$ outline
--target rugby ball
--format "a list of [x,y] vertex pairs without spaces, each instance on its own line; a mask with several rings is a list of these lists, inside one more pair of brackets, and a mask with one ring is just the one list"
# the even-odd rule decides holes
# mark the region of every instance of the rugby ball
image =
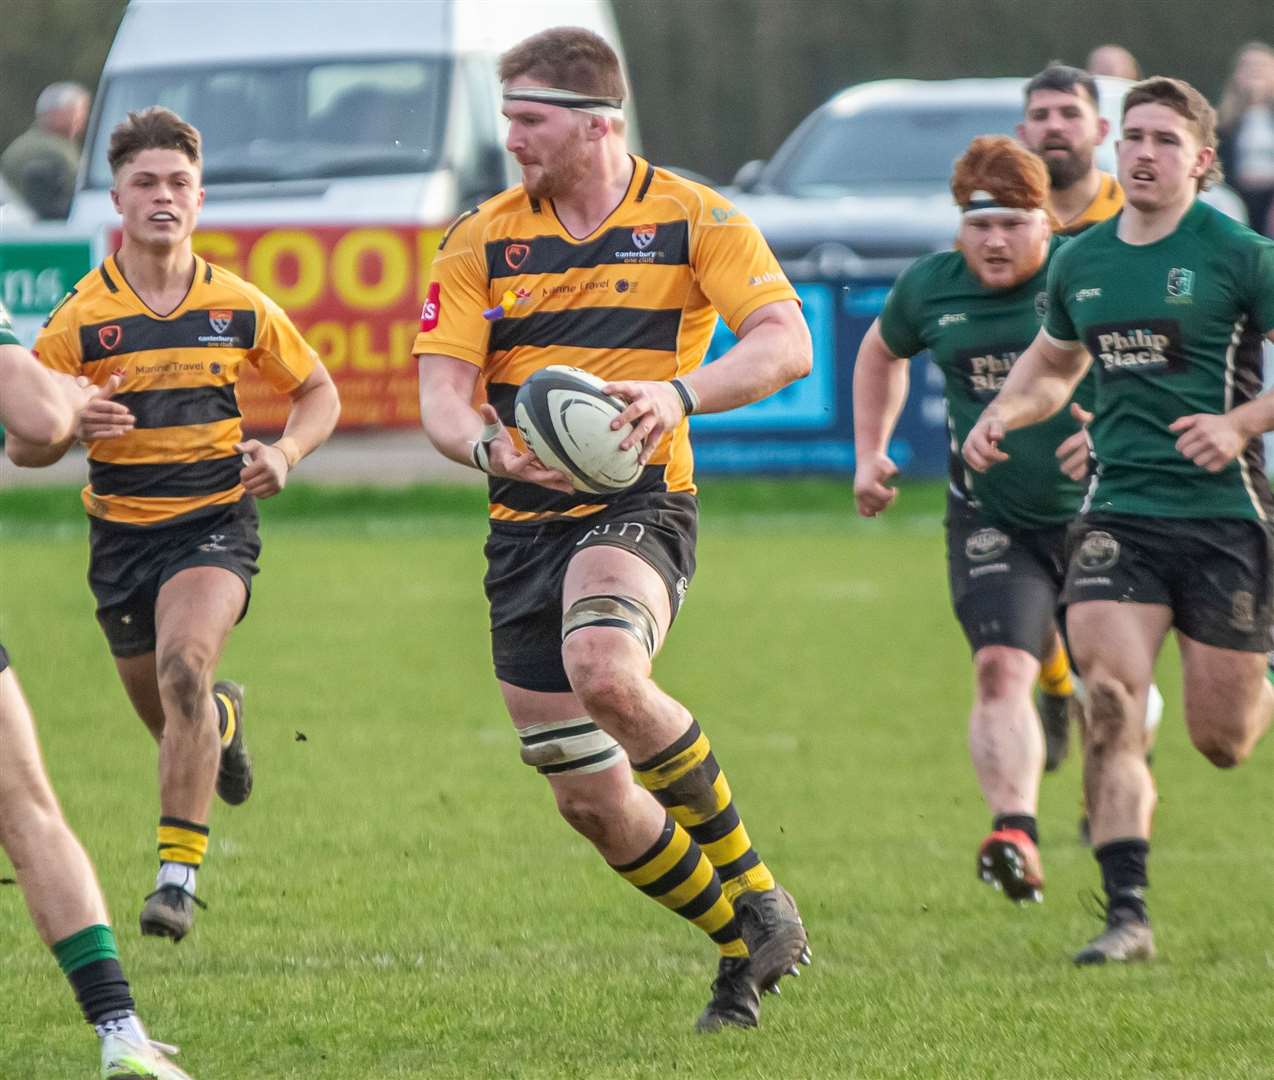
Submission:
[[611,494],[628,488],[641,476],[640,445],[621,451],[618,445],[632,429],[631,423],[613,431],[609,424],[625,409],[625,402],[601,391],[606,381],[582,369],[561,365],[550,365],[533,373],[518,389],[514,410],[515,423],[528,449],[545,465],[568,476],[576,490],[596,494]]

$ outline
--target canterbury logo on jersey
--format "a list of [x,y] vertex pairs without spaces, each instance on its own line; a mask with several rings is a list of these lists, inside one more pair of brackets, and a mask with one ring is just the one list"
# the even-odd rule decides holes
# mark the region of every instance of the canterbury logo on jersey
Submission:
[[591,242],[575,244],[557,236],[546,235],[514,241],[502,240],[488,242],[484,247],[488,274],[491,279],[520,275],[561,273],[568,270],[629,263],[637,261],[662,265],[685,265],[689,263],[689,228],[685,219],[640,227],[620,226],[609,229]]

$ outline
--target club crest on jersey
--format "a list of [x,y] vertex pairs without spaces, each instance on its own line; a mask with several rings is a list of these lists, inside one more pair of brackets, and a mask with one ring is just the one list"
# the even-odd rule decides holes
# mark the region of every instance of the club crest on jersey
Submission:
[[506,246],[504,254],[507,265],[514,270],[519,269],[525,262],[530,252],[530,245],[522,243],[511,243]]
[[635,246],[638,250],[646,250],[653,242],[657,233],[657,226],[652,224],[635,227],[632,232],[632,239]]
[[103,348],[108,351],[114,350],[120,343],[122,338],[122,328],[117,324],[111,324],[106,326],[99,327],[98,332],[99,342]]
[[214,333],[219,335],[224,333],[231,325],[233,317],[233,311],[222,309],[209,310],[208,316],[210,325]]
[[1169,270],[1166,287],[1167,301],[1171,303],[1192,303],[1195,278],[1195,271],[1186,268],[1174,267]]
[[435,329],[438,324],[440,311],[440,283],[432,282],[429,286],[426,298],[422,307],[420,319],[420,331],[425,332]]

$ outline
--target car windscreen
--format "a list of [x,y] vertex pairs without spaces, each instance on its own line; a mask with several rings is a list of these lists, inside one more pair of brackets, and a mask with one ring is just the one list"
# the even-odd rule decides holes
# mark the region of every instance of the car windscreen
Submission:
[[1011,134],[1020,118],[1020,106],[911,105],[874,107],[840,115],[829,109],[816,119],[789,153],[777,155],[765,179],[766,185],[783,193],[803,197],[834,196],[868,188],[914,183],[946,185],[954,162],[975,136],[982,134]]
[[108,132],[130,112],[157,104],[171,109],[198,128],[202,134],[205,184],[414,173],[436,168],[440,155],[450,71],[448,58],[403,58],[346,59],[233,67],[217,66],[121,73],[109,79],[104,88],[87,180],[88,187],[110,187],[111,177],[107,160]]

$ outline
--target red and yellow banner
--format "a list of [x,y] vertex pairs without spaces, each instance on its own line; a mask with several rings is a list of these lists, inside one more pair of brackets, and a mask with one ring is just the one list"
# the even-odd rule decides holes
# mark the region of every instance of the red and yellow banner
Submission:
[[[419,425],[417,373],[411,351],[429,281],[430,267],[444,229],[413,226],[309,226],[269,228],[232,227],[203,229],[194,234],[194,249],[206,259],[252,282],[283,307],[334,376],[342,401],[341,430]],[[238,386],[246,428],[262,432],[282,430],[290,404],[251,373]]]

